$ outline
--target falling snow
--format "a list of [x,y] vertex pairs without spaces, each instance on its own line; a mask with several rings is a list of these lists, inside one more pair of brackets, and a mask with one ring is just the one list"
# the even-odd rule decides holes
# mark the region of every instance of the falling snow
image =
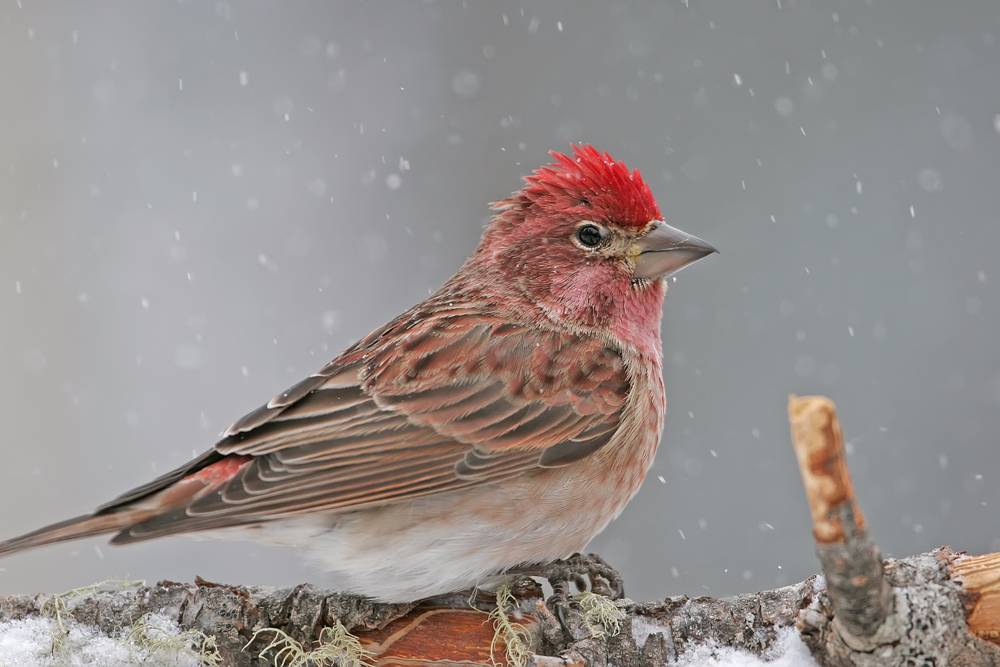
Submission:
[[476,96],[480,90],[481,82],[478,74],[470,70],[461,70],[453,76],[451,86],[454,93],[462,98],[470,99]]
[[935,192],[941,190],[942,186],[942,178],[940,172],[931,168],[923,168],[918,174],[918,182],[921,188],[927,192]]

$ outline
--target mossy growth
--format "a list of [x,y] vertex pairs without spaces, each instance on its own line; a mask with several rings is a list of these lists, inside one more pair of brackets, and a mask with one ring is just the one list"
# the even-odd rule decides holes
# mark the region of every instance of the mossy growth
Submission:
[[518,602],[512,593],[509,584],[505,582],[496,590],[496,607],[490,612],[489,617],[493,624],[494,634],[490,647],[490,654],[492,662],[496,665],[496,651],[501,641],[505,646],[506,662],[509,667],[525,667],[531,658],[532,654],[530,646],[531,638],[530,632],[522,625],[510,620],[509,615],[518,610]]
[[131,626],[127,640],[142,651],[144,661],[157,654],[182,655],[189,655],[197,659],[202,667],[221,667],[224,663],[215,639],[198,630],[192,629],[176,632],[170,627],[164,627],[162,623],[157,623],[155,614],[146,613]]
[[341,667],[367,667],[372,664],[369,654],[365,651],[357,637],[352,634],[339,621],[333,626],[324,627],[321,631],[315,648],[308,650],[299,642],[280,629],[274,628],[263,628],[255,631],[250,640],[242,649],[246,650],[262,633],[273,633],[274,637],[258,654],[258,658],[264,658],[265,654],[272,653],[272,664],[276,667],[331,667],[335,665]]
[[582,620],[593,638],[602,638],[608,635],[617,636],[621,630],[621,623],[626,617],[625,612],[621,609],[608,597],[587,591],[574,596],[581,608]]

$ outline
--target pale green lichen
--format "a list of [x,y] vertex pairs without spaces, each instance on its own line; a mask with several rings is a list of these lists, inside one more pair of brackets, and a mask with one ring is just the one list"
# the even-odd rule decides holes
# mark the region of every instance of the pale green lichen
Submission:
[[616,606],[614,602],[608,597],[591,592],[584,592],[574,596],[581,608],[583,622],[593,638],[602,638],[607,635],[616,636],[621,632],[621,623],[626,617],[625,612]]
[[255,631],[250,640],[242,649],[246,650],[255,641],[260,634],[269,632],[274,634],[273,640],[258,653],[258,658],[264,658],[265,654],[273,651],[272,664],[276,667],[330,667],[336,665],[340,667],[367,667],[372,664],[369,654],[365,651],[357,637],[352,634],[338,621],[334,626],[324,627],[321,631],[315,648],[307,651],[302,644],[280,629],[274,628],[263,628]]
[[159,654],[178,655],[189,655],[197,659],[201,667],[221,667],[224,663],[215,639],[198,630],[192,629],[177,632],[171,627],[166,627],[155,622],[156,614],[146,613],[131,626],[127,640],[143,652],[142,661]]
[[496,590],[496,607],[489,613],[489,619],[493,622],[494,634],[490,647],[491,662],[496,665],[496,650],[501,642],[505,645],[506,662],[509,667],[526,667],[532,655],[530,647],[531,639],[530,633],[523,625],[510,621],[509,614],[518,609],[518,602],[512,593],[509,585],[505,582]]

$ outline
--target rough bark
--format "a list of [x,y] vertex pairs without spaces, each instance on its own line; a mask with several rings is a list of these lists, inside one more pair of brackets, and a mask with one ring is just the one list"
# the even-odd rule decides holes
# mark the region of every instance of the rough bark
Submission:
[[[303,586],[287,589],[224,586],[202,582],[191,584],[163,581],[153,586],[95,591],[66,599],[64,617],[114,635],[151,611],[174,618],[182,629],[196,629],[215,637],[227,665],[266,665],[255,656],[270,639],[264,635],[244,651],[256,628],[278,627],[307,646],[317,642],[322,627],[339,621],[360,637],[381,665],[410,664],[416,657],[491,666],[489,649],[494,634],[486,615],[492,608],[492,597],[481,593],[472,600],[466,594],[415,605],[377,605],[367,600]],[[538,654],[565,657],[556,664],[623,665],[661,665],[674,660],[693,645],[711,641],[761,654],[772,646],[779,628],[793,626],[800,610],[814,604],[818,589],[816,577],[793,586],[726,599],[674,597],[658,602],[617,601],[617,606],[627,614],[619,634],[595,637],[579,615],[569,615],[566,630],[542,606],[540,587],[526,582],[515,589],[522,613],[511,614],[511,619],[526,626],[531,633],[533,649]],[[0,622],[52,612],[50,595],[0,597]],[[494,652],[498,664],[505,664],[503,644]]]
[[[970,633],[964,620],[968,595],[956,578],[962,562],[971,560],[943,547],[935,552],[886,562],[885,573],[896,606],[892,619],[864,646],[847,645],[835,619],[835,610],[822,575],[776,590],[721,599],[680,596],[654,602],[617,601],[625,616],[619,633],[595,637],[580,613],[569,613],[564,629],[544,607],[540,588],[528,579],[514,588],[521,607],[509,617],[529,629],[533,652],[553,659],[535,658],[535,664],[640,665],[668,665],[693,647],[708,642],[766,656],[773,648],[780,629],[796,627],[822,665],[1000,665],[1000,647]],[[197,629],[216,638],[226,664],[243,666],[272,664],[255,656],[271,639],[266,633],[244,650],[257,628],[280,628],[308,647],[315,644],[323,627],[339,621],[358,636],[379,665],[407,665],[433,660],[491,666],[490,647],[494,632],[486,614],[492,609],[493,597],[486,594],[452,596],[415,605],[383,605],[361,598],[301,586],[281,589],[224,586],[201,581],[191,584],[164,582],[151,586],[93,591],[65,598],[63,617],[98,628],[110,635],[123,630],[150,611],[174,618],[183,629]],[[52,613],[51,595],[0,597],[0,621]],[[496,663],[504,664],[504,645],[495,648]]]

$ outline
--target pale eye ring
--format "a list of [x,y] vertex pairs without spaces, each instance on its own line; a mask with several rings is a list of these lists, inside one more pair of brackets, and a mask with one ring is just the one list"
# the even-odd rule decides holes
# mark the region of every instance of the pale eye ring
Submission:
[[592,249],[598,247],[603,243],[605,235],[604,231],[598,226],[592,223],[586,223],[581,225],[576,229],[575,234],[577,240],[581,246]]

